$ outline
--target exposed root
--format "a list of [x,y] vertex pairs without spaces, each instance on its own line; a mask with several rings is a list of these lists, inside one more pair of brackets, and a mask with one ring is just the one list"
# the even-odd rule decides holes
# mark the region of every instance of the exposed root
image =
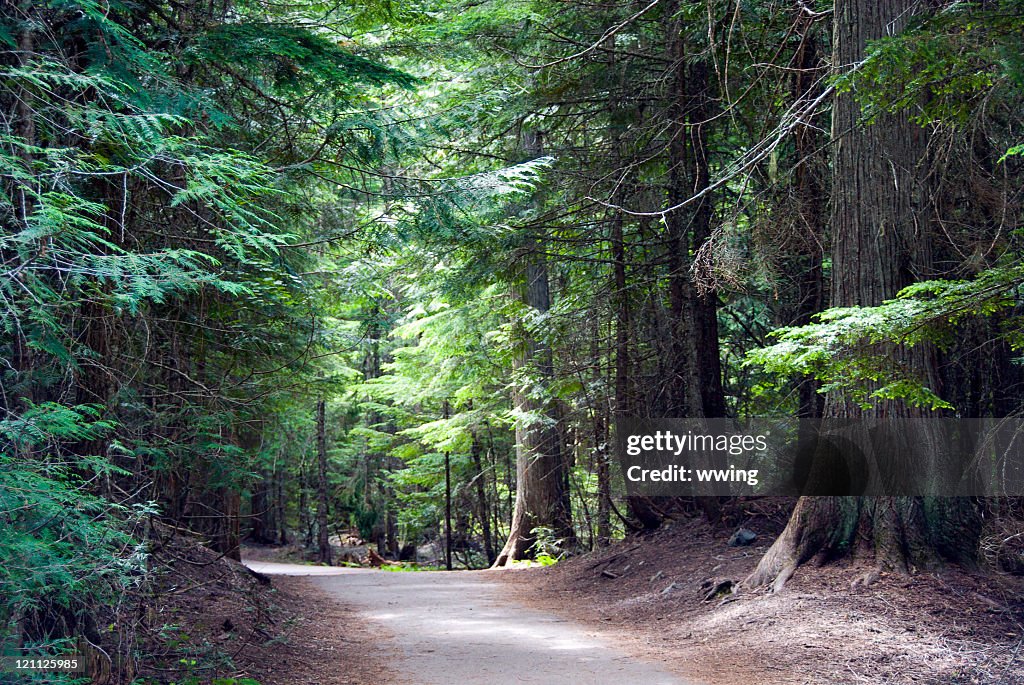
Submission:
[[787,581],[792,577],[799,565],[797,561],[793,560],[782,568],[772,584],[772,593],[778,593],[782,591]]
[[863,498],[843,497],[803,497],[798,502],[785,529],[742,585],[753,588],[771,584],[772,592],[780,592],[799,566],[818,556],[824,562],[841,556],[870,561],[873,567],[852,584],[867,587],[879,581],[882,573],[913,574],[920,565],[933,566],[947,560],[960,561],[970,558],[971,541],[976,540],[971,523],[971,505],[968,501],[952,500],[936,503],[925,498],[895,497]]
[[822,551],[827,546],[828,532],[834,528],[837,509],[828,501],[835,498],[822,498],[818,500],[803,498],[798,503],[785,529],[763,556],[755,569],[741,584],[746,588],[756,588],[770,585],[773,593],[781,592],[798,567]]
[[706,593],[702,601],[707,602],[734,595],[738,592],[739,586],[736,582],[730,579],[726,579],[719,581],[709,580],[702,583],[702,590]]
[[869,570],[852,581],[851,588],[855,588],[859,586],[866,587],[872,586],[880,580],[882,570],[879,566]]
[[770,585],[773,593],[781,592],[788,580],[792,577],[799,565],[797,558],[791,551],[776,549],[778,541],[768,551],[755,569],[740,585],[745,588],[757,588]]

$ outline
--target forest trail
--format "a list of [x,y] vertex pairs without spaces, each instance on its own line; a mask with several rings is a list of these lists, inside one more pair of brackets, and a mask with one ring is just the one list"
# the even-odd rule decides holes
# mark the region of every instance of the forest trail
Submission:
[[608,640],[578,623],[523,606],[504,596],[499,582],[487,572],[388,572],[368,569],[333,568],[247,561],[247,566],[263,574],[305,576],[332,596],[356,610],[370,622],[380,622],[392,636],[381,646],[394,654],[387,676],[396,682],[420,685],[489,685],[507,683],[614,685],[641,683],[648,685],[697,685],[680,679],[654,664],[638,660],[613,647]]

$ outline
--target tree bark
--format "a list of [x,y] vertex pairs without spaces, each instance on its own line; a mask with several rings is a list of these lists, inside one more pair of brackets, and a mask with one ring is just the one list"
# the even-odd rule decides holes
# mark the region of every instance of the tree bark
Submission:
[[[608,545],[611,540],[611,480],[608,445],[609,441],[608,427],[607,402],[602,400],[593,407],[594,417],[593,424],[594,456],[597,480],[596,546],[600,547]],[[598,359],[598,355],[594,353],[594,359]]]
[[[446,570],[453,570],[452,555],[452,494],[450,453],[446,450],[444,453],[444,476],[445,498],[445,518],[444,522],[445,540],[445,558]],[[443,417],[446,421],[449,417],[449,401],[445,400],[443,406]]]
[[[519,387],[514,393],[513,400],[515,408],[523,415],[539,417],[528,425],[522,418],[516,422],[516,494],[509,538],[495,562],[495,566],[503,566],[510,561],[522,559],[535,541],[534,528],[548,527],[561,537],[571,537],[572,532],[567,493],[564,487],[564,462],[553,404],[536,398],[537,392]],[[549,311],[550,303],[546,259],[535,244],[525,267],[525,282],[519,295],[526,305],[541,312]],[[553,374],[551,351],[524,331],[523,352],[513,365],[518,376],[524,369],[535,370],[541,383],[549,382]]]
[[485,554],[489,565],[493,564],[496,559],[496,554],[494,548],[488,504],[486,494],[486,480],[482,460],[482,445],[475,429],[471,437],[471,446],[470,455],[475,473],[474,477],[480,522],[481,523]]
[[271,473],[268,469],[262,469],[258,481],[253,485],[250,500],[250,528],[248,539],[259,544],[273,544],[276,533],[276,525],[273,519],[274,511],[269,501],[272,494],[273,483]]
[[[705,400],[724,414],[724,398],[720,398],[721,384],[716,312],[713,297],[698,298],[691,276],[691,251],[710,236],[711,202],[706,196],[693,207],[677,210],[664,217],[668,241],[669,301],[671,315],[672,355],[671,415],[688,418],[703,417]],[[667,43],[674,67],[672,89],[675,94],[668,107],[671,125],[667,151],[669,179],[668,191],[670,203],[674,204],[706,188],[708,181],[705,123],[707,108],[707,68],[700,61],[689,64],[682,22],[676,15],[680,3],[674,2],[668,6]]]
[[[692,274],[686,273],[689,294],[692,299],[693,330],[696,368],[703,415],[709,418],[725,417],[727,412],[723,386],[718,323],[718,295],[715,289],[697,292],[690,281]],[[696,195],[707,190],[710,182],[710,169],[708,145],[708,128],[712,113],[711,84],[708,65],[702,59],[689,64],[685,70],[685,91],[687,99],[686,130],[692,169],[692,193]],[[694,207],[691,220],[692,230],[692,248],[695,253],[710,238],[713,215],[712,196],[705,195]]]
[[[796,309],[791,325],[804,325],[810,323],[814,314],[822,310],[826,297],[823,275],[823,262],[826,216],[826,189],[824,179],[827,167],[820,129],[811,121],[804,121],[794,129],[794,191],[796,203],[796,242],[799,247],[793,268],[799,275]],[[796,25],[801,28],[801,40],[793,59],[796,70],[792,78],[792,98],[796,101],[816,98],[822,91],[823,74],[821,41],[816,30],[816,21],[804,11],[804,7],[814,8],[814,0],[801,0],[794,10]],[[820,417],[822,409],[816,381],[808,378],[800,384],[800,417],[805,418]]]
[[287,521],[287,498],[285,486],[285,476],[283,463],[279,461],[275,466],[274,479],[274,507],[276,512],[275,521],[277,525],[276,537],[276,544],[283,545],[288,544]]
[[445,536],[445,558],[446,570],[453,570],[452,553],[452,503],[451,474],[450,453],[446,451],[444,454],[444,472],[445,494],[445,520],[444,524]]
[[[493,565],[499,567],[524,557],[537,538],[533,531],[539,527],[550,528],[556,536],[568,540],[573,538],[569,494],[565,487],[565,462],[559,433],[557,408],[554,402],[538,398],[554,375],[551,349],[524,328],[520,328],[522,350],[514,362],[514,372],[520,383],[513,394],[513,404],[521,416],[533,416],[538,418],[528,423],[521,417],[516,423],[516,494],[509,537]],[[514,294],[526,307],[545,314],[550,308],[549,274],[542,242],[538,235],[528,236],[523,257],[523,279]],[[523,148],[530,156],[540,156],[543,148],[539,131],[525,131]],[[522,387],[524,371],[541,385],[540,391]]]
[[[612,220],[611,241],[613,302],[615,306],[615,344],[614,413],[617,431],[623,420],[629,417],[632,410],[630,398],[630,369],[631,365],[629,344],[630,328],[630,306],[627,288],[626,261],[625,243],[621,216],[617,216]],[[631,516],[638,521],[643,529],[652,530],[660,526],[662,519],[645,496],[628,495],[626,500]]]
[[332,552],[329,540],[329,531],[328,527],[329,515],[328,509],[329,497],[327,470],[326,421],[326,403],[324,399],[319,399],[316,407],[318,475],[317,500],[317,524],[318,558],[320,562],[328,565],[332,565]]
[[304,457],[300,464],[299,477],[299,496],[298,511],[299,527],[302,532],[302,538],[304,547],[308,549],[312,547],[313,539],[313,525],[310,513],[309,499],[310,491],[310,475],[307,461]]
[[[920,200],[927,139],[926,131],[911,123],[905,114],[883,115],[872,126],[861,125],[859,107],[851,95],[843,94],[834,99],[832,137],[836,141],[832,208],[833,306],[872,306],[892,297],[913,281],[915,270],[928,265],[929,219]],[[872,562],[876,569],[862,577],[866,583],[876,578],[879,570],[909,571],[945,560],[968,561],[975,556],[979,531],[978,516],[970,502],[961,498],[881,497],[801,497],[785,529],[744,584],[753,586],[771,583],[778,592],[798,566],[816,557],[825,560],[847,555]],[[912,0],[838,0],[834,12],[834,65],[844,70],[864,59],[866,42],[901,30],[910,14],[920,6]],[[928,413],[895,401],[880,402],[866,411],[837,392],[826,397],[825,417],[920,417]],[[903,366],[929,378],[936,365],[934,349],[921,346],[911,349],[896,347],[887,351]],[[895,450],[887,458],[900,458]]]

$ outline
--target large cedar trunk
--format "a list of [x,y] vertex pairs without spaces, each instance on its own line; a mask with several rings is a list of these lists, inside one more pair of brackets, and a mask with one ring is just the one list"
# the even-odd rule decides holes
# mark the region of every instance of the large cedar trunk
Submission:
[[[928,133],[910,122],[904,114],[880,116],[873,125],[861,125],[859,108],[852,96],[844,94],[835,97],[832,135],[836,142],[832,206],[833,306],[872,306],[891,298],[929,266],[929,218],[922,190]],[[977,514],[969,500],[910,497],[804,497],[799,500],[787,526],[745,583],[750,587],[770,583],[779,591],[798,566],[816,557],[824,560],[849,555],[868,561],[876,568],[863,579],[873,579],[877,570],[909,571],[945,560],[968,561],[974,557],[979,531]],[[899,31],[920,5],[912,0],[838,0],[834,12],[834,65],[844,70],[864,59],[866,42]],[[864,411],[837,392],[826,397],[825,417],[885,416],[891,418],[924,416],[928,413],[891,400]],[[886,351],[902,366],[924,377],[934,389],[935,350],[921,347],[910,350],[898,347]]]
[[[539,527],[550,528],[556,537],[572,542],[574,538],[568,489],[566,485],[566,465],[558,423],[558,414],[556,404],[536,398],[539,393],[520,385],[513,394],[513,404],[520,414],[538,416],[539,420],[528,423],[521,419],[516,422],[516,493],[509,535],[506,543],[494,562],[495,567],[524,558],[536,540],[534,530]],[[549,311],[551,303],[547,262],[542,241],[538,235],[529,236],[523,254],[522,281],[513,294],[528,307],[543,313]],[[521,330],[521,352],[514,361],[514,371],[518,378],[525,369],[542,384],[548,383],[554,376],[552,351],[527,330]],[[530,157],[537,157],[543,153],[542,135],[536,131],[523,131],[523,149]]]
[[[538,527],[551,528],[557,537],[572,538],[572,530],[567,491],[565,487],[565,465],[554,406],[538,400],[529,388],[518,388],[513,395],[514,406],[520,413],[538,415],[542,418],[530,424],[520,420],[516,423],[516,494],[509,536],[494,565],[503,566],[510,561],[524,558],[536,539],[533,530]],[[518,296],[530,307],[542,312],[549,310],[550,299],[546,261],[538,245],[532,245],[526,259],[524,283]],[[513,364],[517,375],[525,368],[535,370],[542,383],[553,374],[551,351],[524,331],[523,351]]]
[[[727,411],[723,386],[718,321],[718,293],[713,290],[698,293],[690,283],[688,290],[692,299],[693,331],[696,367],[703,416],[710,418],[725,417]],[[688,149],[690,158],[692,191],[694,195],[707,191],[710,183],[710,165],[708,145],[708,123],[711,119],[711,83],[708,66],[703,60],[689,62],[685,71],[685,85],[688,104],[686,136],[689,142]],[[712,196],[705,196],[693,207],[693,216],[688,220],[692,227],[692,249],[696,253],[710,237],[713,215]]]
[[[668,247],[670,333],[668,406],[660,409],[666,416],[693,418],[726,416],[726,405],[722,379],[718,323],[718,296],[713,290],[699,292],[692,281],[692,255],[710,238],[713,215],[713,199],[704,195],[699,201],[665,215],[666,240]],[[710,181],[708,124],[712,116],[712,81],[707,63],[687,45],[683,22],[679,15],[680,3],[672,2],[666,8],[666,43],[673,70],[673,94],[668,111],[671,122],[667,150],[669,199],[672,204],[707,191]],[[628,498],[631,514],[646,529],[658,528],[668,511],[689,505],[691,501],[674,498],[650,498],[633,495]],[[720,520],[720,507],[717,497],[701,497],[695,502],[713,524]]]

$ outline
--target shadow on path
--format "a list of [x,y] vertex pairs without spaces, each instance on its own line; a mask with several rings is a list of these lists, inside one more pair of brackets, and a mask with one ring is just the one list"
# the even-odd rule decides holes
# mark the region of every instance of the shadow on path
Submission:
[[637,660],[616,649],[604,638],[571,621],[524,607],[501,596],[499,583],[487,572],[385,572],[369,569],[307,566],[247,561],[249,568],[264,574],[314,576],[311,580],[340,602],[353,607],[368,619],[384,624],[391,636],[382,647],[391,647],[399,659],[386,676],[418,685],[493,685],[500,683],[615,685],[690,685],[652,663]]

